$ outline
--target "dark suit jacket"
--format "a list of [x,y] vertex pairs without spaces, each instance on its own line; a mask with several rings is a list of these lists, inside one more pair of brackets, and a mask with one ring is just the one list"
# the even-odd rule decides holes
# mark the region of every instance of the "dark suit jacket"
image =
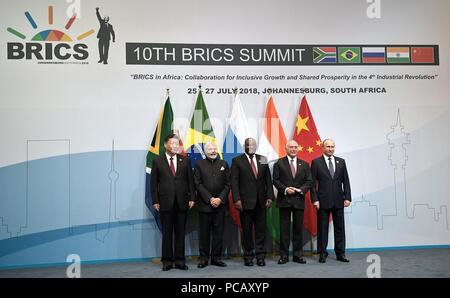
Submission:
[[351,201],[351,192],[349,179],[345,161],[344,159],[335,156],[335,171],[333,179],[329,172],[327,163],[325,161],[323,155],[318,158],[313,160],[311,166],[311,170],[313,182],[313,186],[311,190],[311,199],[313,203],[319,200],[320,204],[320,208],[326,209],[330,209],[334,207],[339,208],[344,208],[344,200],[348,200]]
[[273,200],[274,197],[270,171],[266,157],[256,154],[255,154],[257,162],[256,163],[258,174],[257,180],[255,177],[250,164],[245,153],[239,156],[234,158],[232,162],[231,171],[232,194],[234,202],[241,200],[243,209],[254,209],[258,203],[261,208],[265,208],[266,200],[269,199]]
[[173,209],[176,201],[178,208],[184,211],[189,209],[189,201],[195,201],[195,194],[191,164],[189,158],[181,155],[176,155],[177,161],[176,175],[174,177],[171,173],[168,161],[165,154],[162,154],[154,159],[152,164],[151,179],[150,184],[153,204],[160,203],[160,211],[169,211]]
[[105,40],[109,40],[111,39],[110,37],[111,35],[114,41],[115,39],[115,34],[113,28],[114,27],[110,24],[108,23],[107,25],[102,19],[98,11],[96,13],[98,20],[100,24],[100,28],[98,32],[97,37],[99,39]]
[[[289,157],[280,158],[273,166],[273,183],[278,191],[276,205],[279,208],[293,207],[297,209],[305,209],[305,204],[304,199],[306,194],[312,186],[312,178],[308,163],[298,158],[297,159],[297,169],[295,177],[292,176]],[[303,194],[296,193],[292,195],[285,193],[285,189],[291,186],[300,188]]]
[[[197,161],[194,171],[194,181],[198,196],[198,210],[201,212],[207,212],[224,211],[228,201],[228,194],[231,186],[230,177],[230,169],[226,161],[222,160],[218,157],[214,160],[205,159]],[[221,199],[222,203],[217,208],[211,207],[210,200],[213,197],[217,197]]]

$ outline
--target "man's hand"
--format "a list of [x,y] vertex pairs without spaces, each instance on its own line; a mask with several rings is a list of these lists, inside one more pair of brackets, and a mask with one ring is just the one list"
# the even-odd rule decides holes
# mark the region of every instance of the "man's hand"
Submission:
[[156,209],[159,213],[160,208],[160,204],[158,203],[152,205],[154,209]]
[[210,200],[210,203],[212,207],[216,208],[221,204],[221,200],[220,198],[216,198],[212,197]]
[[194,201],[189,201],[189,209],[192,209],[194,207],[195,203]]
[[234,203],[234,207],[239,210],[242,211],[243,207],[242,209],[242,204],[241,200],[239,200]]
[[315,206],[318,211],[320,209],[320,205],[319,201],[316,201],[313,205]]
[[115,39],[113,39],[113,43],[115,43]]
[[296,190],[295,192],[295,188],[291,187],[287,187],[286,189],[286,193],[290,195],[295,194]]
[[344,200],[344,207],[349,207],[351,203],[352,202],[348,200]]
[[272,200],[271,199],[267,199],[266,202],[266,207],[271,207],[272,205]]

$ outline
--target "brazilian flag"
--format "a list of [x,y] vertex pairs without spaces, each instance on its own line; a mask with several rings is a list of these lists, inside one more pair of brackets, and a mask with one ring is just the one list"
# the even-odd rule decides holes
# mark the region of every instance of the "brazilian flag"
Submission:
[[153,201],[151,195],[150,185],[152,164],[153,161],[156,157],[165,153],[164,139],[168,134],[172,133],[173,120],[174,116],[169,96],[167,96],[164,107],[161,111],[159,117],[158,123],[152,139],[150,147],[147,154],[146,161],[146,182],[145,199],[145,203],[147,207],[152,214],[160,231],[162,232],[162,228],[159,213],[153,207]]
[[[192,167],[194,167],[196,160],[202,159],[205,155],[203,151],[203,147],[205,143],[210,142],[217,143],[215,135],[213,130],[205,103],[203,97],[201,89],[199,89],[192,118],[191,117],[190,127],[187,132],[186,139],[184,143],[184,148],[186,148],[186,152],[191,160]],[[220,151],[220,147],[218,146],[219,155],[222,159],[222,155]]]

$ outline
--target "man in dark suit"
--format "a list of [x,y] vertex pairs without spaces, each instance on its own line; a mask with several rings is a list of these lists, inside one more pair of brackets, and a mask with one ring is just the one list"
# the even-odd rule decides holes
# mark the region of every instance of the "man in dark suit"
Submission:
[[252,138],[247,138],[244,143],[245,153],[233,159],[231,169],[232,193],[233,201],[236,208],[241,211],[240,216],[243,231],[242,244],[244,252],[244,264],[247,266],[253,266],[253,258],[256,256],[258,266],[265,266],[265,242],[266,220],[266,208],[271,206],[273,198],[273,189],[270,172],[266,157],[256,154],[256,141]]
[[311,174],[308,163],[298,158],[297,159],[298,147],[298,143],[293,140],[289,140],[285,146],[287,156],[279,159],[273,166],[273,183],[278,191],[276,205],[279,209],[280,221],[280,258],[277,264],[284,264],[288,262],[291,227],[291,214],[293,219],[293,233],[292,237],[293,249],[293,261],[302,264],[307,263],[303,256],[303,223],[305,203],[305,195],[312,186],[312,181]]
[[[204,145],[205,159],[197,161],[194,170],[194,181],[198,196],[199,224],[199,243],[200,261],[197,268],[203,268],[207,266],[211,256],[211,264],[220,267],[225,267],[226,263],[221,260],[222,252],[225,212],[227,204],[230,187],[230,170],[227,162],[221,159],[217,152],[217,144],[209,142]],[[211,244],[211,231],[212,233],[212,247]]]
[[99,8],[96,8],[96,15],[98,20],[100,24],[100,27],[97,36],[98,40],[99,38],[98,44],[100,60],[97,62],[107,64],[109,48],[111,38],[111,36],[114,43],[115,41],[115,33],[113,29],[113,27],[109,22],[109,17],[105,15],[102,19],[99,12]]
[[318,211],[318,230],[317,247],[319,255],[319,263],[325,263],[328,255],[327,250],[329,221],[331,213],[334,227],[335,253],[338,261],[345,262],[349,262],[345,255],[345,238],[344,207],[350,206],[351,202],[351,192],[349,178],[346,166],[345,160],[334,156],[335,146],[335,142],[330,139],[325,139],[322,144],[324,155],[313,160],[311,166],[313,185],[311,192],[311,198],[312,202]]
[[[163,271],[170,270],[175,262],[175,268],[187,271],[188,267],[185,263],[185,231],[187,211],[194,206],[195,196],[195,192],[192,172],[190,160],[186,157],[178,154],[179,144],[179,139],[177,135],[173,134],[169,134],[164,141],[166,152],[153,160],[152,167],[150,186],[155,209],[160,212],[161,223],[163,232],[162,239],[162,255]],[[173,238],[175,242],[173,245]]]

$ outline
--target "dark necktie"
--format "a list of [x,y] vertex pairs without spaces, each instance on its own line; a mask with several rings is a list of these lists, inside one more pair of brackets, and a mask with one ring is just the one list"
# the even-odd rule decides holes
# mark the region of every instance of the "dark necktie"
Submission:
[[294,164],[294,159],[291,159],[290,164],[291,172],[293,177],[295,178],[296,174],[296,172]]
[[329,171],[332,179],[334,176],[334,168],[331,157],[328,158],[329,162]]
[[174,164],[173,159],[173,157],[170,157],[170,167],[172,175],[175,176],[176,173]]
[[257,174],[258,176],[255,164],[253,160],[254,155],[252,156],[250,156],[251,166],[253,173],[255,177],[256,178],[257,178]]

